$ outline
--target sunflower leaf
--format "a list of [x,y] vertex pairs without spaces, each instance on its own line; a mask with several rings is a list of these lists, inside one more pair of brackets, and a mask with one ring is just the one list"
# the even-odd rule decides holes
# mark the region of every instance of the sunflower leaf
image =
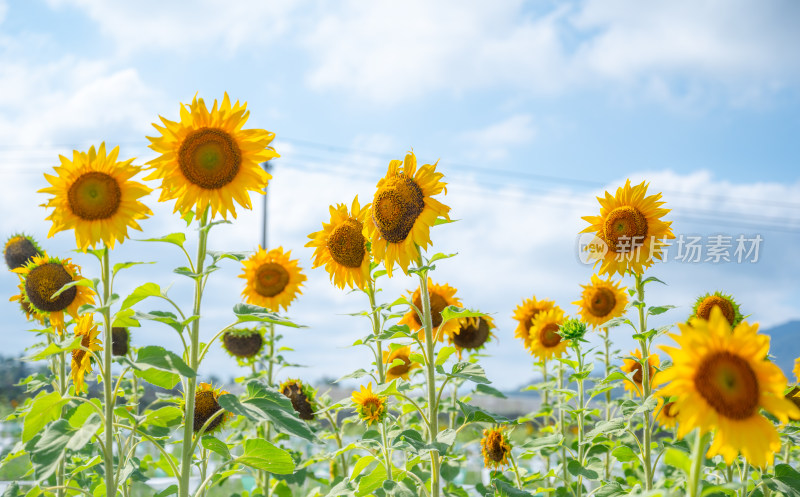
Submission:
[[451,258],[459,254],[457,253],[448,254],[440,253],[436,253],[428,262],[429,265],[439,260],[441,260]]
[[496,397],[501,398],[507,398],[507,396],[500,391],[493,387],[487,384],[480,383],[476,385],[475,392]]
[[497,492],[495,495],[499,497],[533,497],[533,494],[526,491],[517,489],[516,487],[502,480],[498,479],[493,479],[492,484],[495,488]]
[[80,336],[76,336],[72,337],[67,337],[59,343],[54,342],[49,344],[42,350],[32,356],[24,357],[23,360],[32,362],[41,360],[43,359],[59,353],[74,350],[80,348],[82,337]]
[[215,437],[211,435],[206,435],[201,438],[201,443],[203,447],[211,451],[216,453],[221,456],[226,460],[228,460],[232,458],[227,445],[223,442]]
[[136,241],[153,242],[161,242],[173,244],[177,246],[182,248],[184,243],[186,239],[185,234],[180,232],[170,234],[157,238],[141,239]]
[[486,316],[486,314],[479,311],[470,310],[451,305],[445,308],[441,313],[442,321],[442,325],[450,319],[454,319],[470,317],[479,317]]
[[450,356],[456,352],[456,348],[451,346],[441,348],[438,353],[435,361],[435,365],[440,366],[444,364]]
[[153,264],[156,262],[138,262],[132,261],[134,262],[128,262],[118,263],[114,265],[112,271],[112,275],[116,275],[118,271],[137,265],[146,264]]
[[363,369],[359,369],[338,379],[333,383],[338,383],[344,380],[351,379],[357,379],[366,376],[370,373]]
[[781,492],[788,497],[800,497],[800,473],[787,464],[779,464],[775,466],[775,476],[764,476],[763,479],[772,490],[776,490]]
[[79,280],[73,281],[64,285],[51,296],[50,299],[54,299],[67,290],[74,287],[79,286],[90,287],[95,290],[95,285],[93,281],[89,279],[84,278]]
[[56,419],[60,416],[61,407],[68,402],[56,391],[39,395],[34,401],[28,413],[24,418],[21,442],[27,443],[37,435],[47,423]]
[[512,420],[503,416],[491,413],[482,409],[479,407],[470,405],[457,400],[457,402],[461,410],[465,417],[465,424],[471,422],[509,423],[513,423]]
[[237,459],[239,463],[275,474],[292,474],[295,469],[295,464],[290,454],[286,451],[273,445],[265,440],[256,438],[244,440],[244,454]]
[[192,378],[196,377],[196,372],[183,361],[178,355],[159,346],[146,346],[139,349],[135,365],[143,369],[150,367],[166,372],[180,374],[186,377]]
[[671,309],[677,308],[675,307],[677,306],[669,305],[665,305],[661,306],[653,306],[649,307],[647,311],[648,315],[658,315],[663,313]]
[[487,384],[491,383],[486,377],[485,372],[482,367],[477,364],[465,362],[459,362],[452,366],[451,373],[445,373],[441,366],[437,366],[436,370],[441,374],[445,374],[450,377],[464,379],[472,381],[476,383],[483,383]]
[[273,313],[262,307],[249,304],[239,303],[234,306],[233,311],[238,320],[238,323],[255,321],[271,323],[284,326],[298,328],[305,328],[306,326],[296,324],[286,318],[282,317],[275,313]]
[[149,282],[138,287],[130,294],[126,297],[121,306],[121,310],[129,308],[135,304],[149,297],[167,297],[161,290],[158,284]]

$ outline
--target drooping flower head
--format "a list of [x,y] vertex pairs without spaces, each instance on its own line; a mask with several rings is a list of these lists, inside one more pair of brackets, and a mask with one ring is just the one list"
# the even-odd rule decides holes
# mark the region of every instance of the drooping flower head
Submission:
[[379,181],[369,213],[369,218],[365,225],[365,233],[372,243],[372,249],[375,260],[384,262],[388,275],[392,277],[392,268],[396,262],[407,273],[409,264],[419,258],[421,249],[426,250],[431,243],[430,230],[439,216],[449,219],[450,208],[432,197],[446,190],[446,184],[441,181],[443,174],[436,172],[436,164],[425,164],[417,170],[417,161],[413,152],[409,152],[405,157],[404,161],[394,160],[390,162],[386,176]]
[[361,386],[359,391],[352,392],[352,401],[355,405],[360,418],[365,421],[370,425],[374,422],[381,422],[387,414],[387,398],[374,394],[372,391],[370,382],[367,387]]
[[23,282],[21,300],[29,305],[39,319],[48,318],[52,326],[58,333],[62,333],[65,328],[64,312],[68,313],[74,320],[78,318],[78,310],[82,305],[94,303],[94,291],[88,287],[77,285],[69,288],[54,298],[52,296],[66,284],[82,279],[79,266],[71,263],[69,258],[62,260],[58,258],[43,255],[36,256],[23,267],[13,270],[21,276]]
[[357,287],[363,290],[367,288],[370,266],[370,256],[367,247],[367,240],[363,233],[363,226],[367,218],[369,205],[360,208],[357,196],[353,201],[349,213],[346,204],[339,204],[330,207],[330,223],[323,223],[323,230],[308,235],[312,240],[304,246],[314,248],[312,269],[324,265],[334,285],[341,289],[347,284],[350,288]]
[[[207,383],[200,383],[195,393],[195,409],[193,423],[193,431],[198,434],[206,423],[211,420],[202,434],[209,434],[219,429],[223,426],[227,419],[231,418],[233,414],[223,410],[218,401],[220,396],[229,393],[218,388],[214,389],[212,385]],[[214,415],[220,411],[224,412],[210,420]]]
[[500,469],[509,464],[508,457],[511,451],[511,448],[507,434],[504,427],[492,427],[494,428],[484,430],[481,442],[481,451],[484,458],[485,467],[496,470]]
[[599,273],[612,275],[616,273],[623,276],[629,271],[640,275],[657,260],[662,260],[665,240],[674,238],[669,222],[661,220],[670,210],[661,208],[665,202],[661,201],[661,193],[646,196],[648,185],[644,182],[633,187],[628,179],[623,187],[619,187],[614,196],[607,192],[604,198],[597,197],[601,207],[600,216],[586,216],[582,218],[591,224],[581,233],[593,233],[608,246],[604,253],[591,253],[590,256],[597,259],[596,264],[600,264]]
[[112,356],[126,356],[130,349],[130,334],[128,328],[124,327],[112,327]]
[[47,217],[52,223],[48,238],[61,231],[74,229],[77,247],[84,251],[101,243],[113,248],[116,241],[122,243],[128,236],[128,228],[142,230],[136,220],[144,219],[153,214],[149,208],[138,200],[153,191],[146,186],[131,180],[142,168],[132,165],[133,159],[118,162],[119,146],[107,153],[103,142],[96,151],[94,145],[87,152],[74,151],[72,160],[60,155],[61,165],[54,168],[56,175],[44,174],[51,186],[38,191],[54,195],[44,206],[55,210]]
[[690,319],[695,317],[698,318],[708,320],[710,316],[712,308],[719,307],[729,324],[734,327],[740,323],[743,319],[738,303],[731,296],[718,291],[713,293],[708,293],[699,297],[695,302]]
[[315,409],[314,405],[315,391],[310,385],[305,384],[298,379],[288,379],[280,385],[280,391],[288,398],[289,398],[294,410],[296,411],[301,419],[309,421],[314,419],[314,413]]
[[300,287],[307,278],[301,271],[297,260],[290,259],[291,251],[284,252],[283,248],[279,247],[268,251],[259,247],[255,254],[242,262],[244,271],[239,277],[246,279],[246,286],[242,293],[248,303],[264,307],[274,312],[279,312],[280,308],[288,309],[289,305],[301,292]]
[[714,437],[707,456],[722,455],[728,465],[741,453],[751,465],[763,468],[773,463],[775,454],[782,447],[777,428],[759,411],[766,410],[784,424],[792,417],[800,417],[800,409],[783,396],[788,382],[780,368],[768,360],[770,336],[758,334],[758,326],[742,322],[732,330],[720,307],[713,307],[708,320],[694,319],[688,324],[678,323],[681,334],[669,334],[677,342],[678,347],[661,346],[672,357],[673,365],[662,373],[662,380],[670,383],[660,390],[661,395],[674,397],[678,415],[678,437],[684,437],[697,427],[701,433],[713,432]]
[[540,312],[536,315],[530,328],[529,335],[531,339],[529,348],[529,352],[540,360],[546,360],[556,357],[561,357],[569,346],[568,341],[563,339],[559,332],[560,326],[564,323],[565,317],[562,309],[555,307],[554,308]]
[[237,362],[241,365],[250,365],[257,361],[265,345],[264,332],[264,328],[238,328],[226,331],[223,335],[221,340],[223,348],[233,357],[237,359]]
[[81,316],[78,320],[74,330],[76,337],[81,336],[81,349],[76,349],[72,350],[71,370],[71,376],[76,392],[82,392],[85,388],[84,379],[86,374],[92,372],[91,364],[93,352],[102,351],[101,343],[97,338],[99,332],[98,325],[94,323],[92,314],[86,314]]
[[4,247],[4,257],[9,270],[17,269],[22,267],[35,256],[40,256],[45,253],[38,245],[36,241],[31,237],[21,233],[10,236]]
[[212,109],[208,109],[203,99],[194,98],[190,105],[181,104],[179,121],[172,121],[160,116],[163,125],[153,124],[162,136],[147,138],[152,143],[148,146],[160,155],[147,163],[152,169],[152,173],[144,179],[161,179],[161,192],[159,201],[176,200],[174,211],[185,215],[193,209],[198,220],[210,205],[212,217],[219,213],[225,219],[229,213],[236,218],[234,202],[247,209],[251,209],[250,192],[262,193],[271,177],[259,164],[280,156],[270,145],[274,137],[274,133],[261,129],[242,129],[249,116],[246,105],[238,102],[232,105],[226,92],[221,103],[214,102]]
[[620,287],[620,282],[615,283],[610,278],[603,280],[596,274],[594,274],[589,285],[581,285],[583,289],[581,300],[572,303],[579,307],[579,313],[583,321],[595,327],[600,327],[610,320],[623,315],[628,302],[628,296],[624,287]]
[[[435,283],[428,277],[428,288],[431,317],[434,338],[443,343],[445,336],[449,336],[457,330],[459,326],[457,320],[451,319],[443,324],[442,311],[450,305],[462,307],[461,300],[455,296],[457,290],[446,283],[441,285]],[[419,339],[424,342],[424,324],[414,308],[409,308],[408,312],[401,319],[398,324],[407,324],[412,331],[419,331]],[[417,288],[413,293],[409,291],[412,304],[422,313],[423,307],[420,288]]]
[[398,378],[409,380],[409,373],[414,370],[421,367],[418,363],[412,362],[410,358],[411,350],[409,346],[395,348],[392,352],[387,351],[383,351],[383,362],[386,368],[386,381],[388,382]]
[[[644,375],[643,367],[641,363],[642,355],[640,350],[636,349],[629,354],[633,357],[623,359],[622,371],[627,374],[633,372],[632,380],[634,384],[628,381],[624,382],[625,390],[632,392],[639,396],[643,395]],[[648,359],[648,375],[651,390],[661,382],[660,374],[657,369],[660,365],[660,357],[656,354],[649,354]]]
[[477,351],[483,348],[493,334],[492,331],[496,326],[493,320],[490,316],[483,316],[479,317],[469,317],[457,319],[458,327],[449,337],[449,341],[457,350],[460,359],[464,350],[473,351]]
[[534,338],[530,333],[534,318],[541,312],[553,309],[555,305],[554,301],[546,300],[537,300],[535,296],[530,299],[524,299],[522,303],[514,309],[513,317],[518,323],[515,329],[515,337],[523,340],[524,347],[530,351],[532,342]]

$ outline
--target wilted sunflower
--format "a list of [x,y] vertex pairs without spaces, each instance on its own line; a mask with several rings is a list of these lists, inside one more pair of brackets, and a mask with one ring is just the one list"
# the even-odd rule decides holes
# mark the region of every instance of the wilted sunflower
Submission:
[[600,266],[600,274],[617,274],[624,276],[627,271],[639,274],[652,265],[654,260],[661,260],[666,239],[674,238],[669,222],[662,221],[662,217],[671,210],[660,208],[665,202],[661,201],[661,193],[646,197],[648,185],[644,182],[632,187],[628,179],[623,187],[619,187],[614,196],[606,191],[605,198],[597,197],[601,207],[600,216],[585,216],[581,218],[592,224],[580,233],[595,233],[597,237],[603,240],[608,248],[605,254],[593,254]]
[[369,277],[370,263],[369,253],[367,249],[367,241],[363,233],[363,225],[366,219],[369,205],[361,208],[356,195],[349,213],[346,204],[339,204],[330,207],[330,224],[323,223],[323,230],[308,235],[312,240],[304,246],[315,248],[312,269],[324,265],[326,270],[335,286],[343,289],[345,285],[366,289]]
[[74,330],[76,337],[81,336],[81,347],[84,349],[72,349],[71,376],[76,392],[80,392],[84,390],[84,381],[85,373],[92,373],[91,363],[92,355],[89,351],[93,352],[102,351],[101,343],[97,338],[99,332],[98,325],[93,322],[93,315],[90,313],[81,316],[78,320]]
[[661,390],[661,395],[674,397],[678,413],[678,436],[682,438],[697,427],[701,433],[714,432],[714,437],[707,456],[721,455],[730,465],[740,452],[751,465],[763,468],[773,463],[774,455],[781,447],[780,437],[773,423],[759,413],[763,409],[785,423],[792,417],[800,417],[800,409],[783,396],[788,381],[780,368],[768,360],[770,336],[758,334],[758,326],[743,322],[732,329],[719,307],[714,307],[708,320],[694,319],[688,324],[678,323],[681,334],[670,334],[680,347],[661,346],[672,357],[673,365],[662,373],[662,380],[670,383]]
[[598,327],[612,319],[623,315],[628,302],[628,297],[624,287],[620,288],[620,282],[615,283],[611,279],[603,280],[596,274],[592,276],[590,285],[581,285],[583,289],[581,300],[572,303],[579,307],[579,313],[585,323]]
[[[422,367],[417,363],[410,361],[411,350],[409,346],[396,348],[391,351],[383,351],[383,362],[387,368],[386,371],[386,380],[387,382],[397,378],[401,378],[405,380],[409,380],[409,374],[412,370]],[[402,362],[392,366],[398,360]]]
[[184,215],[194,209],[198,220],[210,205],[213,218],[218,212],[226,219],[229,211],[236,218],[234,201],[246,209],[251,209],[250,192],[262,193],[271,176],[261,167],[261,163],[280,156],[270,145],[274,137],[274,133],[261,129],[242,129],[249,116],[246,104],[232,104],[226,92],[220,104],[215,100],[212,109],[208,110],[203,99],[194,98],[191,105],[181,104],[179,123],[160,116],[163,126],[153,123],[154,127],[162,134],[158,137],[148,137],[151,143],[148,147],[161,155],[147,163],[154,171],[144,179],[162,179],[160,201],[177,199],[174,210]]
[[356,409],[361,419],[366,421],[369,426],[374,422],[381,422],[385,417],[387,413],[387,399],[373,393],[371,387],[371,381],[367,387],[361,386],[359,391],[352,392],[352,402],[356,405]]
[[734,327],[740,323],[743,318],[738,304],[733,297],[718,291],[713,293],[708,293],[698,298],[693,306],[691,318],[696,317],[702,319],[708,320],[710,316],[712,308],[719,307],[729,324]]
[[288,379],[280,385],[280,390],[284,396],[290,399],[293,408],[298,414],[301,419],[309,421],[314,419],[314,403],[315,391],[311,386],[304,384],[298,379]]
[[655,408],[656,415],[654,420],[657,422],[663,427],[668,429],[676,427],[678,414],[675,406],[675,402],[671,401],[665,403],[665,399],[660,396],[657,399],[657,404]]
[[461,318],[457,320],[458,327],[449,338],[450,343],[455,347],[461,359],[463,350],[476,351],[482,349],[492,335],[491,330],[496,329],[493,319],[489,316],[482,316],[480,317],[473,317]]
[[[432,328],[434,339],[443,342],[445,336],[449,336],[458,329],[458,321],[454,319],[447,321],[440,330],[443,320],[441,312],[450,305],[461,307],[462,303],[455,295],[457,290],[447,284],[437,285],[428,277],[428,288]],[[407,324],[412,331],[419,330],[419,339],[424,342],[424,326],[419,316],[412,307],[397,324]],[[423,308],[420,289],[418,287],[413,293],[409,292],[413,305],[422,312]]]
[[554,308],[555,302],[548,300],[537,300],[535,296],[530,299],[524,299],[522,303],[514,309],[513,317],[518,323],[515,329],[515,337],[522,339],[524,343],[524,347],[530,351],[533,338],[530,333],[531,328],[534,319],[540,312],[549,310]]
[[23,267],[13,270],[23,278],[22,301],[28,303],[39,319],[48,318],[53,328],[59,333],[63,332],[65,328],[64,311],[77,320],[78,316],[77,310],[83,305],[94,303],[94,291],[88,287],[77,285],[66,290],[56,297],[51,298],[61,287],[73,281],[81,280],[80,268],[68,259],[62,260],[58,258],[43,255],[36,256]]
[[409,264],[419,257],[421,247],[424,251],[431,244],[430,230],[439,216],[449,219],[450,208],[432,197],[446,190],[446,184],[440,181],[444,174],[436,172],[436,165],[425,164],[417,170],[417,161],[413,152],[408,152],[404,161],[394,160],[390,162],[386,176],[379,181],[369,213],[370,218],[365,225],[365,233],[372,243],[372,252],[376,261],[384,261],[387,273],[391,277],[395,261],[407,273]]
[[529,348],[529,352],[541,360],[547,360],[554,357],[561,357],[568,347],[568,341],[563,339],[559,333],[559,328],[565,319],[563,311],[558,306],[554,308],[538,313],[534,319],[529,332],[531,339]]
[[101,242],[113,249],[116,240],[122,243],[128,235],[128,227],[141,230],[136,220],[147,218],[153,212],[137,200],[153,191],[146,186],[131,180],[141,169],[131,164],[134,159],[118,162],[119,147],[115,147],[107,156],[104,142],[96,151],[93,145],[88,152],[73,151],[72,160],[60,155],[61,166],[54,168],[56,175],[44,175],[51,186],[38,191],[55,195],[43,206],[55,208],[47,218],[53,222],[48,237],[65,230],[74,229],[77,245],[82,251]]
[[41,249],[33,238],[24,234],[20,233],[11,236],[7,241],[4,248],[4,257],[9,270],[17,269],[22,267],[35,256],[41,256],[45,252]]
[[[218,388],[214,389],[211,384],[201,382],[195,393],[195,408],[193,424],[193,432],[198,433],[203,427],[217,412],[222,411],[222,408],[218,402],[220,396],[229,393]],[[223,411],[223,413],[213,419],[206,428],[203,434],[209,434],[221,428],[226,420],[233,414]]]
[[263,328],[232,329],[225,332],[222,337],[222,346],[232,357],[236,358],[239,365],[249,365],[258,360],[259,355],[263,349],[265,344],[264,333]]
[[[640,350],[636,349],[630,353],[633,358],[624,358],[621,368],[623,372],[627,374],[633,372],[632,380],[635,384],[635,386],[629,381],[624,382],[625,390],[632,392],[640,396],[643,394],[643,368],[641,362],[642,355]],[[649,381],[651,390],[657,385],[661,383],[660,373],[656,369],[660,364],[660,357],[656,354],[649,354],[648,361],[648,369]],[[659,377],[657,382],[656,379],[657,375]]]
[[298,261],[290,259],[291,251],[286,252],[280,247],[268,251],[259,247],[255,254],[242,262],[244,271],[239,277],[246,279],[246,286],[242,293],[248,303],[264,307],[274,312],[278,312],[282,306],[286,310],[297,295],[302,294],[300,287],[307,278],[298,266]]
[[509,464],[508,457],[511,451],[511,447],[504,427],[492,427],[494,428],[484,430],[481,442],[481,451],[484,457],[484,461],[485,467],[496,470],[501,469]]

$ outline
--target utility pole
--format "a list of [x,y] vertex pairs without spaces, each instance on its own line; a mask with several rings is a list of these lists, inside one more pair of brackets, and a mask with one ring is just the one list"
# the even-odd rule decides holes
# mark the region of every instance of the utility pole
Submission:
[[[267,250],[267,242],[268,238],[267,234],[268,224],[268,197],[267,193],[268,189],[268,185],[264,187],[263,204],[263,218],[261,238],[261,245],[263,249]],[[273,168],[268,161],[261,164],[266,172],[269,173],[271,172]]]

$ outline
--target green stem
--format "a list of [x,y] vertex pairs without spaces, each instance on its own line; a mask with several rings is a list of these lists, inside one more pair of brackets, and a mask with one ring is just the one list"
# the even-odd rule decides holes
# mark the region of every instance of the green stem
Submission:
[[110,278],[111,280],[109,248],[105,245],[102,260],[103,300],[104,340],[103,380],[104,390],[105,427],[104,434],[106,451],[104,457],[106,492],[106,497],[115,497],[117,493],[117,484],[115,476],[113,453],[113,443],[115,416],[114,410],[116,401],[113,391],[113,379],[111,370],[113,358],[112,353],[112,326],[110,309],[107,305],[111,295]]
[[457,415],[458,387],[458,383],[453,383],[453,390],[451,398],[452,402],[452,411],[450,414],[450,428],[456,430]]
[[[652,414],[648,409],[643,414],[643,435],[642,452],[643,468],[645,476],[645,490],[651,491],[653,482],[653,470],[651,462]],[[651,395],[651,389],[648,340],[645,337],[639,340],[641,348],[642,358],[642,404],[646,403]],[[635,274],[635,281],[637,294],[639,322],[639,333],[643,334],[647,331],[644,304],[644,288],[641,274]]]
[[513,456],[513,452],[509,450],[509,457],[516,479],[517,487],[519,490],[523,490],[523,486],[520,473],[516,462]]
[[[179,492],[180,497],[189,497],[189,482],[192,470],[193,425],[195,406],[196,377],[186,378],[184,393],[185,400],[184,427],[180,469]],[[201,217],[199,228],[199,235],[195,273],[199,275],[203,273],[208,233],[206,227],[208,220],[208,207]],[[195,319],[191,324],[189,350],[189,366],[196,374],[199,369],[199,347],[200,319]],[[193,316],[200,316],[203,288],[201,276],[195,279],[195,288],[193,312]]]
[[[585,452],[585,448],[583,444],[584,434],[584,419],[585,397],[584,381],[581,376],[584,368],[583,357],[579,343],[576,339],[573,343],[573,347],[577,356],[579,378],[577,379],[578,389],[578,409],[579,409],[577,421],[578,425],[578,462],[583,468]],[[576,497],[581,497],[583,489],[582,476],[578,476]]]
[[[339,428],[333,417],[330,413],[330,411],[325,411],[325,415],[331,425],[332,430],[337,446],[340,450],[344,447],[342,439],[339,430]],[[346,477],[349,471],[346,458],[344,453],[341,453],[340,456],[342,466],[343,476]]]
[[[269,339],[269,348],[267,372],[267,382],[268,386],[274,386],[274,380],[275,346],[275,330],[274,323],[268,323]],[[262,470],[262,492],[266,497],[270,497],[271,493],[271,473]],[[267,420],[263,426],[264,437],[268,442],[271,438],[271,423]]]
[[[603,336],[604,342],[604,356],[605,374],[607,378],[611,374],[610,349],[610,340],[608,328],[604,328]],[[604,473],[605,481],[610,481],[611,477],[611,452],[610,450],[605,453]],[[605,420],[610,422],[611,416],[611,391],[609,390],[605,392]]]
[[379,384],[385,384],[385,374],[383,360],[382,342],[377,338],[380,333],[380,328],[379,315],[376,306],[374,284],[372,277],[370,276],[368,280],[368,286],[367,293],[369,298],[371,314],[371,319],[373,327],[373,333],[377,339],[375,341],[377,349],[377,365]]
[[[60,394],[63,398],[67,393],[66,365],[65,352],[61,352],[59,355],[58,365],[59,385]],[[66,489],[64,488],[66,484],[66,458],[62,458],[57,467],[57,475],[58,497],[64,497],[66,494]],[[67,406],[62,406],[61,411],[61,417],[63,418]]]
[[701,435],[698,430],[696,434],[692,457],[692,465],[690,469],[689,479],[687,483],[688,487],[688,493],[689,497],[696,497],[701,494],[700,481],[702,474],[702,469],[705,456],[705,447],[707,444],[709,436],[708,434]]
[[[422,271],[418,274],[420,282],[420,292],[423,308],[423,321],[425,334],[426,360],[426,378],[428,394],[429,422],[429,442],[433,444],[438,433],[438,408],[436,400],[437,391],[435,381],[435,343],[433,339],[432,320],[427,282],[427,272]],[[431,497],[439,497],[440,488],[439,475],[440,464],[438,451],[432,449],[430,453],[431,463]]]
[[383,449],[384,455],[385,465],[387,473],[387,481],[393,481],[392,472],[392,464],[390,452],[387,437],[387,433],[386,420],[384,419],[381,424],[382,428]]
[[[569,488],[569,476],[567,468],[566,448],[562,443],[561,452],[561,466],[562,468],[564,485]],[[566,432],[565,419],[563,407],[559,406],[558,418],[559,426],[559,430],[563,438],[566,438]],[[563,390],[564,386],[563,369],[563,363],[559,362],[558,367],[558,386],[559,390]]]

